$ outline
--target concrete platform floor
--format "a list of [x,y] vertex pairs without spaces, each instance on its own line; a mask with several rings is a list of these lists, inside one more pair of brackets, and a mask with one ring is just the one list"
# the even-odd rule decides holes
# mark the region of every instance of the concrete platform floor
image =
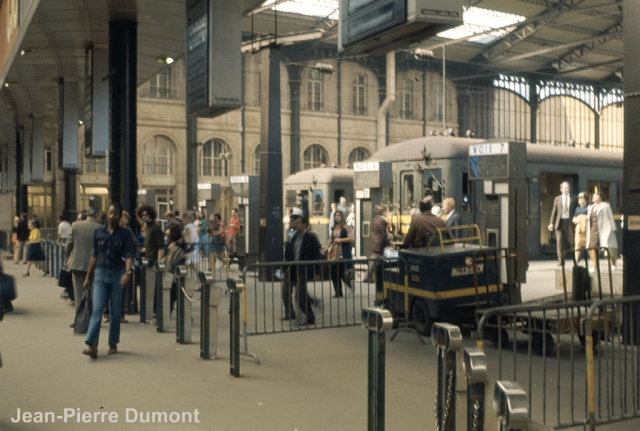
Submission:
[[[367,430],[367,332],[362,327],[349,327],[253,337],[249,338],[249,351],[259,355],[261,366],[244,356],[241,362],[241,377],[235,379],[229,374],[228,296],[224,297],[220,307],[218,359],[202,361],[199,356],[199,335],[196,321],[193,345],[180,345],[175,342],[175,333],[157,333],[154,325],[140,324],[138,315],[128,316],[130,323],[122,325],[120,353],[106,356],[107,325],[103,323],[98,360],[92,360],[82,354],[85,338],[72,335],[73,307],[60,298],[61,290],[54,279],[33,268],[31,278],[20,277],[26,266],[4,260],[7,272],[15,276],[19,287],[19,298],[14,302],[15,310],[0,323],[0,349],[4,366],[0,370],[0,431],[117,430],[179,430],[264,431]],[[435,430],[434,401],[436,390],[436,349],[429,343],[423,347],[414,335],[402,332],[393,342],[387,342],[386,389],[386,430]],[[157,423],[127,422],[127,409],[135,409],[139,417],[148,412],[199,412],[198,423]],[[533,262],[527,290],[527,299],[548,291],[554,294],[553,263]],[[23,412],[54,412],[55,423],[14,423],[18,408]],[[597,429],[636,430],[640,422],[635,420]],[[94,412],[116,412],[118,422],[110,423],[106,413],[104,423],[94,420]],[[92,419],[87,423],[78,422],[77,411],[89,412]],[[65,412],[71,414],[66,424],[62,418]],[[466,336],[465,345],[475,345]]]

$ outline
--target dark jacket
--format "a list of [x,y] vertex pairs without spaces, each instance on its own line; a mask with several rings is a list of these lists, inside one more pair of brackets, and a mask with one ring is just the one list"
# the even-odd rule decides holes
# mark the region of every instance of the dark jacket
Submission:
[[[562,215],[562,194],[555,198],[550,218],[550,222],[556,230],[559,229],[559,226]],[[577,198],[573,195],[569,194],[569,204],[568,213],[569,215],[568,220],[572,219],[577,203]],[[569,227],[572,233],[572,223],[569,223]]]
[[[321,245],[316,235],[312,232],[306,231],[303,235],[300,253],[300,261],[320,260],[322,256],[320,251]],[[285,261],[295,261],[295,243],[300,234],[297,231],[290,240],[285,244]],[[315,265],[311,264],[297,266],[298,270],[298,276],[303,276],[307,275],[307,278],[313,278]]]
[[29,237],[28,221],[21,219],[18,224],[17,229],[17,237],[18,241],[23,242],[27,241]]
[[429,213],[423,213],[415,216],[411,222],[409,230],[403,241],[403,247],[413,246],[415,248],[426,246],[425,240],[427,233],[433,233],[438,228],[447,228],[446,223],[440,218],[428,212]]
[[145,256],[148,260],[153,261],[157,261],[158,257],[158,251],[164,248],[164,235],[162,230],[159,224],[156,220],[154,220],[146,224],[145,237]]

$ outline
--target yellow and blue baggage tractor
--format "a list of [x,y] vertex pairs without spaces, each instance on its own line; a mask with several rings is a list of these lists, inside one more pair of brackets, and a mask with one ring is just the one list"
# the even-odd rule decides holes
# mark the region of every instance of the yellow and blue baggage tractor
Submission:
[[382,283],[377,283],[377,300],[393,314],[394,320],[412,323],[415,329],[421,334],[430,335],[431,325],[435,320],[464,325],[476,323],[476,310],[521,303],[519,278],[517,272],[517,254],[515,250],[482,246],[477,225],[459,226],[479,234],[461,239],[443,239],[442,232],[437,232],[432,235],[431,242],[426,248],[399,250],[397,259],[387,259],[381,269]]

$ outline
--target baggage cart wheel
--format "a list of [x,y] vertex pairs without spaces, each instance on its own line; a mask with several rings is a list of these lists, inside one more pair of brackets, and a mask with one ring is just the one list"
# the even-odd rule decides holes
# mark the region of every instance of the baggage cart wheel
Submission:
[[[543,339],[543,333],[539,332],[531,332],[532,340],[532,351],[541,356],[543,355],[544,344]],[[553,338],[551,334],[547,332],[548,333],[544,333],[546,341],[546,353],[549,354],[555,350],[555,343]]]
[[431,331],[431,327],[432,323],[428,308],[425,302],[420,299],[414,301],[412,308],[412,321],[415,329],[422,335],[429,336]]
[[499,349],[507,347],[509,342],[509,338],[507,330],[503,327],[499,332],[498,328],[488,328],[485,330],[485,334],[484,338],[491,341],[494,347]]

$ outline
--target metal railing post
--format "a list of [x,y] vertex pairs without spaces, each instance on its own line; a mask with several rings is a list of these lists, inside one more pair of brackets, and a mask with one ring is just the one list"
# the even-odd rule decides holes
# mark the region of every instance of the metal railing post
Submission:
[[227,287],[230,293],[230,374],[237,378],[240,374],[240,297],[241,293],[245,288],[244,284],[241,280],[227,279]]
[[500,431],[528,430],[530,425],[527,396],[525,392],[517,383],[509,381],[498,381],[495,386],[494,395],[495,411],[498,416],[500,427]]
[[221,300],[222,292],[222,288],[213,284],[213,275],[211,271],[201,271],[199,274],[199,280],[202,286],[201,307],[201,318],[200,327],[201,331],[200,342],[200,357],[204,359],[209,359],[217,357],[217,330],[218,308]]
[[380,308],[366,308],[362,310],[361,317],[362,326],[368,330],[368,424],[367,431],[384,431],[385,427],[385,369],[386,337],[385,333],[393,328],[393,319],[391,313],[387,310]]
[[174,268],[174,277],[176,284],[177,295],[176,296],[176,341],[180,344],[192,343],[192,307],[191,302],[187,299],[187,295],[185,289],[186,285],[187,267],[183,265]]
[[464,358],[465,372],[467,379],[467,430],[480,431],[484,431],[485,411],[485,388],[487,376],[487,366],[485,354],[480,349],[474,348],[464,348]]
[[433,345],[437,348],[438,354],[438,382],[436,398],[436,427],[438,431],[455,431],[456,427],[456,396],[455,392],[457,383],[457,353],[462,350],[462,336],[459,328],[453,325],[439,322],[433,324],[431,337]]
[[[171,302],[170,297],[171,283],[173,279],[173,275],[165,273],[165,264],[162,262],[156,262],[155,267],[155,290],[158,296],[157,305],[157,318],[156,320],[157,332],[169,332],[170,328],[170,304]],[[165,275],[170,275],[166,281],[165,279]]]
[[141,277],[140,320],[143,323],[150,323],[153,318],[153,307],[155,291],[155,270],[149,267],[149,263],[147,259],[142,259]]

